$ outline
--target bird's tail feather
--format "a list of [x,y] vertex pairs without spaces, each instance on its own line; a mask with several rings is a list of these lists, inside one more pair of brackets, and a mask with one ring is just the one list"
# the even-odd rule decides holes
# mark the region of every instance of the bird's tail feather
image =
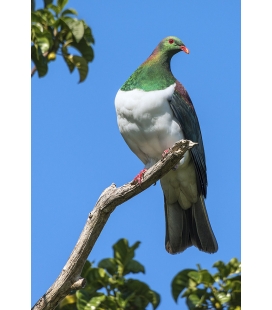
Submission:
[[180,253],[190,246],[195,245],[200,250],[209,253],[213,253],[217,252],[218,248],[217,242],[213,233],[208,217],[203,197],[201,195],[195,204],[187,210],[182,209],[178,202],[171,204],[166,203],[166,199],[164,198],[166,224],[166,235],[165,246],[167,251],[172,254]]

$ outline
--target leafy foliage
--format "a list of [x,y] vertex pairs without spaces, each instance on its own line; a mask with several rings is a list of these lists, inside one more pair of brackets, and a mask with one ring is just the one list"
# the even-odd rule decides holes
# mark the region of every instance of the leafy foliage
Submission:
[[188,269],[183,270],[176,275],[173,280],[171,285],[172,287],[172,294],[176,303],[180,294],[182,293],[181,297],[186,299],[186,303],[189,310],[198,309],[216,309],[241,310],[241,264],[235,257],[226,264],[220,260],[213,265],[218,271],[212,276],[207,270],[203,269],[198,265],[198,270]]
[[155,310],[160,302],[160,295],[154,291],[145,283],[135,279],[125,278],[125,276],[131,273],[135,274],[140,272],[145,273],[144,265],[133,259],[135,255],[135,251],[139,246],[140,242],[137,242],[133,245],[129,247],[127,239],[121,239],[113,245],[114,257],[101,260],[98,264],[98,267],[93,267],[89,261],[86,262],[81,275],[87,280],[87,284],[85,288],[77,291],[63,299],[57,308],[59,310],[101,310],[105,309],[118,310],[144,310],[150,303]]
[[[44,0],[44,8],[42,9],[35,10],[35,1],[33,0],[31,2],[31,58],[34,63],[39,76],[42,77],[46,75],[48,71],[48,63],[55,60],[58,54],[62,55],[64,60],[67,65],[70,72],[72,72],[76,67],[80,76],[79,83],[86,79],[88,72],[88,63],[92,61],[94,57],[93,47],[94,41],[91,29],[84,20],[80,20],[76,18],[77,12],[73,9],[64,9],[68,1],[69,0],[57,0],[56,6],[53,4],[53,0]],[[75,55],[71,53],[70,48],[76,49],[80,55]]]

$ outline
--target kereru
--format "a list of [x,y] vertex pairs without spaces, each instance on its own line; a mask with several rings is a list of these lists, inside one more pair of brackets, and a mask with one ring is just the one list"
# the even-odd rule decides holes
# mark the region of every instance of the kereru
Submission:
[[218,245],[210,224],[204,201],[207,191],[207,180],[205,156],[201,132],[197,116],[192,102],[187,92],[183,86],[172,74],[170,66],[171,57],[182,50],[189,55],[189,51],[180,39],[170,35],[161,41],[146,61],[133,73],[116,94],[115,105],[119,130],[129,147],[144,164],[146,170],[162,158],[162,154],[177,141],[183,139],[187,139],[199,143],[188,151],[175,168],[162,177],[160,181],[164,196],[164,201],[166,224],[166,231],[165,246],[167,251],[172,254],[179,253],[193,245],[203,252],[214,253],[218,251]]

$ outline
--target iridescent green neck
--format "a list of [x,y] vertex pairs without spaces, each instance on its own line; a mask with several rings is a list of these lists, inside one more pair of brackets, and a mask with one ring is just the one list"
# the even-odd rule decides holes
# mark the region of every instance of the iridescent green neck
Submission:
[[124,84],[120,90],[127,91],[135,89],[140,89],[146,91],[161,90],[166,88],[173,84],[175,80],[170,68],[170,61],[173,55],[168,55],[159,51],[158,46],[146,61],[134,72]]

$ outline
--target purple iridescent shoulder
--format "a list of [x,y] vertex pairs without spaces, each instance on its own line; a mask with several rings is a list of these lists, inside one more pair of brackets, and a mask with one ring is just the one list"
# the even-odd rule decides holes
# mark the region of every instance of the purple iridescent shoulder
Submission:
[[183,85],[177,80],[174,82],[176,83],[175,90],[186,102],[189,105],[194,109],[193,104],[189,95]]

